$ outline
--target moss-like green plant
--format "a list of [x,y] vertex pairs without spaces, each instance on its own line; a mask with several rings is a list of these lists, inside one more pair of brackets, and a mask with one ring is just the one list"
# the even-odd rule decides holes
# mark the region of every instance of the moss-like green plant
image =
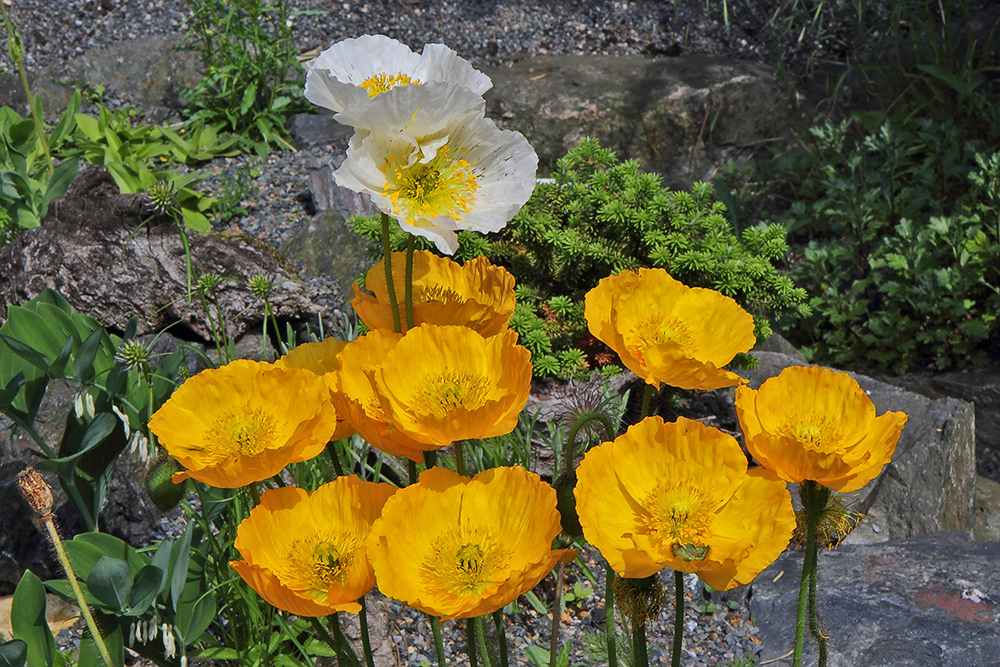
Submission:
[[[725,206],[714,198],[711,184],[695,183],[690,193],[665,189],[658,174],[642,173],[634,160],[620,162],[614,153],[588,137],[561,159],[551,178],[539,182],[531,198],[503,232],[487,237],[460,233],[459,262],[482,254],[508,269],[516,277],[518,304],[509,325],[519,333],[521,342],[532,351],[536,376],[572,377],[588,373],[592,367],[616,363],[616,357],[589,335],[583,315],[583,296],[605,276],[642,267],[660,267],[685,284],[710,288],[732,297],[755,316],[757,338],[770,336],[772,319],[785,314],[800,315],[808,312],[805,292],[779,273],[773,264],[786,254],[785,229],[779,225],[748,227],[738,234],[725,214]],[[361,235],[373,240],[380,238],[377,219],[355,218],[350,222]],[[394,232],[393,247],[400,250],[406,241],[404,233]]]

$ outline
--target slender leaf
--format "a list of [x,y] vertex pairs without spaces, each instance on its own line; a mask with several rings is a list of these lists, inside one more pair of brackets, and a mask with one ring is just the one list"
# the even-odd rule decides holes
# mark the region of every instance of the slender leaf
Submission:
[[0,667],[24,667],[27,659],[27,644],[22,640],[18,639],[14,639],[0,644]]
[[27,667],[52,667],[57,650],[54,638],[48,626],[45,618],[46,600],[44,587],[39,578],[30,571],[26,571],[15,589],[11,609],[11,623],[14,636],[24,641],[27,647]]

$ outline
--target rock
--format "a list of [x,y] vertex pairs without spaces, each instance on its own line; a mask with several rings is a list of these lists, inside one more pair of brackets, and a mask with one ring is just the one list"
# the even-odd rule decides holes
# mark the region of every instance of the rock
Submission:
[[721,57],[698,56],[668,57],[561,55],[531,57],[508,68],[486,70],[495,85],[487,94],[487,114],[503,126],[523,133],[539,155],[540,172],[548,173],[557,160],[586,136],[593,136],[620,156],[637,160],[643,169],[662,173],[668,187],[687,188],[693,181],[708,181],[727,160],[748,154],[752,144],[788,134],[796,116],[795,96],[767,67]]
[[[48,286],[63,294],[75,309],[114,329],[123,330],[132,315],[139,315],[139,333],[152,333],[174,323],[205,341],[213,336],[198,296],[186,297],[187,274],[184,247],[172,221],[162,218],[147,219],[140,195],[122,195],[104,168],[92,167],[83,170],[65,197],[54,202],[43,226],[25,232],[0,251],[0,274],[7,278],[0,286],[0,301],[8,305],[26,302]],[[275,283],[269,300],[278,320],[310,319],[320,314],[313,302],[319,291],[300,282],[273,248],[244,237],[189,233],[192,257],[196,274],[209,273],[237,279],[224,281],[216,293],[229,336],[237,338],[249,327],[263,321],[264,305],[242,283],[261,273]]]
[[[366,606],[368,625],[374,663],[375,667],[394,667],[398,664],[395,655],[392,633],[392,625],[389,620],[387,601],[379,595],[367,595]],[[344,634],[358,658],[364,663],[364,657],[360,626],[360,616],[356,614],[339,614]],[[316,667],[337,667],[336,657],[322,657],[317,660]]]
[[62,85],[56,81],[72,81],[94,86],[101,84],[126,96],[132,103],[146,112],[146,121],[155,123],[165,119],[181,106],[180,86],[193,87],[202,79],[199,55],[194,51],[173,51],[181,39],[178,35],[154,35],[119,42],[97,51],[87,53],[66,64],[58,63],[48,68],[32,80],[32,90],[40,94],[47,114],[60,113],[65,109],[76,87]]
[[975,482],[975,494],[974,498],[975,520],[973,531],[973,538],[977,541],[989,541],[1000,542],[1000,483],[977,474]]
[[976,434],[976,443],[978,448],[992,450],[1000,454],[1000,440],[997,436],[1000,431],[1000,367],[991,367],[951,372],[933,376],[931,380],[932,386],[947,395],[952,396],[971,402],[975,407],[977,429]]
[[[848,543],[868,542],[905,539],[919,534],[946,531],[971,531],[974,524],[973,500],[975,479],[974,418],[972,404],[954,398],[932,399],[861,375],[851,374],[874,401],[878,415],[891,410],[905,412],[909,417],[890,463],[877,478],[860,490],[846,496],[858,498],[854,509],[868,513],[868,519],[846,539]],[[787,367],[801,364],[790,356],[771,352],[758,352],[760,363],[757,369],[744,371],[744,375],[755,388]]]
[[[372,264],[367,255],[368,241],[355,233],[348,227],[342,209],[338,207],[322,211],[281,244],[279,251],[293,265],[304,272],[329,276],[335,281],[341,295],[347,300],[353,297],[351,285],[358,277],[364,275]],[[360,203],[361,199],[356,193],[352,193]],[[338,192],[345,189],[333,186]]]
[[[820,619],[829,637],[829,667],[921,666],[932,667],[995,667],[1000,661],[1000,542],[972,543],[966,534],[948,532],[874,545],[851,545],[820,553],[818,598]],[[785,553],[751,583],[750,616],[760,629],[761,663],[790,666],[792,657],[782,657],[794,647],[795,616],[803,552]],[[815,647],[807,632],[804,667],[816,666]]]
[[299,150],[325,145],[330,147],[332,155],[342,156],[354,131],[352,127],[340,123],[334,120],[334,113],[324,109],[313,113],[299,113],[290,117],[287,126],[292,137],[295,148]]

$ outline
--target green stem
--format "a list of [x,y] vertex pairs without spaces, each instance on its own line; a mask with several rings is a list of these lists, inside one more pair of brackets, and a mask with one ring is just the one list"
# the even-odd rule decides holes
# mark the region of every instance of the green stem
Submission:
[[557,659],[559,647],[559,634],[561,614],[562,598],[562,591],[564,583],[565,567],[565,563],[559,563],[557,567],[557,578],[551,615],[552,614],[550,634],[550,646],[549,665],[553,667],[557,664]]
[[[482,622],[482,618],[481,616],[474,619],[474,631],[477,637],[477,644],[480,656],[482,657],[484,667],[493,667],[485,639],[485,629]],[[468,619],[472,621],[473,619]]]
[[472,618],[468,618],[466,621],[466,637],[468,653],[468,661],[469,667],[477,667],[477,654],[475,638],[475,625]]
[[446,661],[441,630],[438,621],[435,617],[428,615],[431,625],[437,658],[438,667],[446,667],[447,663]]
[[418,480],[418,475],[417,466],[415,462],[407,458],[407,464],[409,480],[409,484],[416,484]]
[[259,490],[256,482],[249,484],[245,486],[252,500],[252,505],[251,509],[259,505],[260,501],[260,497]]
[[498,610],[492,613],[492,617],[497,634],[499,645],[499,657],[500,667],[508,667],[508,644],[503,620],[502,611]]
[[683,574],[679,571],[675,571],[675,609],[674,632],[672,647],[671,667],[680,667],[681,652],[683,641],[684,597],[684,591]]
[[394,286],[392,267],[392,257],[389,227],[389,217],[384,211],[381,215],[383,250],[383,261],[385,269],[386,286],[388,292],[393,320],[394,332],[401,333],[400,313]]
[[643,396],[641,411],[640,420],[644,419],[649,416],[652,397],[655,391],[653,386],[650,384],[646,384]]
[[800,584],[797,612],[795,642],[793,654],[793,667],[801,667],[803,656],[804,639],[806,620],[807,605],[813,572],[808,564],[815,561],[817,520],[821,507],[817,505],[816,483],[810,480],[802,481],[800,489],[806,517],[806,540]]
[[634,623],[632,635],[633,649],[633,663],[634,667],[649,667],[648,656],[646,632],[646,622],[644,618],[641,623]]
[[465,470],[466,470],[464,458],[463,444],[460,440],[454,443],[456,463],[456,469],[459,475],[465,476]]
[[72,567],[50,514],[48,519],[43,521],[50,540],[64,569],[92,637],[107,667],[115,667],[109,651],[100,633]]
[[424,451],[423,454],[425,468],[429,469],[437,465],[437,451]]
[[615,626],[614,599],[613,584],[616,575],[610,564],[606,564],[606,571],[605,601],[606,629],[606,642],[608,653],[608,659],[609,667],[617,667],[617,653],[616,644],[617,636]]
[[16,64],[29,105],[39,142],[46,158],[48,175],[52,176],[54,171],[53,162],[49,148],[46,134],[40,111],[35,98],[32,94],[23,63],[23,45],[19,32],[9,19],[5,3],[1,3],[0,7],[3,13],[3,18],[8,36],[8,41],[12,40],[16,41],[17,54],[8,48],[9,54]]
[[360,664],[340,626],[339,614],[335,612],[328,617],[334,638],[337,644],[338,667],[360,667]]
[[360,626],[365,662],[367,667],[374,667],[374,660],[371,646],[365,596],[362,596],[359,601],[361,606],[360,615]]
[[[808,614],[810,632],[816,641],[818,648],[818,658],[817,667],[826,667],[828,656],[827,638],[823,633],[818,613],[817,596],[817,576],[819,545],[815,545],[811,553],[811,558],[802,566],[809,569]],[[825,506],[830,492],[823,487],[819,487],[814,490],[815,497],[814,502],[821,511]],[[817,522],[819,513],[817,511]]]
[[407,330],[412,329],[414,326],[413,288],[413,267],[415,243],[415,237],[411,234],[408,238],[406,253],[404,294],[405,312],[407,326]]
[[339,441],[329,441],[326,446],[326,450],[333,465],[337,477],[341,477],[345,475],[345,473],[337,450]]

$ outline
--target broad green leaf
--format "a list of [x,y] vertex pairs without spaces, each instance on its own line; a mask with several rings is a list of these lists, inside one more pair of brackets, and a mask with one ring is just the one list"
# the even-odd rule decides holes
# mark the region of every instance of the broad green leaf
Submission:
[[211,232],[211,224],[207,216],[199,212],[185,208],[181,210],[183,222],[187,228],[200,233],[207,234]]
[[105,333],[103,329],[97,329],[86,339],[76,352],[73,364],[72,372],[74,381],[81,386],[86,385],[94,376],[95,370],[94,365],[94,361],[102,342],[103,337]]
[[11,607],[11,622],[14,637],[25,642],[27,649],[27,667],[52,667],[57,650],[54,638],[47,624],[45,617],[46,601],[44,587],[39,578],[30,571],[25,571],[15,590]]
[[176,610],[187,580],[191,551],[194,522],[188,522],[180,540],[174,544],[171,554],[169,574],[170,582],[170,594],[172,606]]
[[154,565],[147,565],[136,574],[129,593],[127,602],[129,609],[129,615],[136,616],[141,616],[147,611],[163,588],[166,581],[166,571]]
[[122,560],[105,556],[95,565],[87,580],[87,589],[106,606],[115,611],[120,611],[124,609],[131,589],[131,576],[128,564]]
[[[93,610],[93,616],[99,632],[110,654],[112,662],[116,667],[124,667],[124,646],[122,626],[116,616]],[[105,667],[104,659],[92,637],[88,633],[81,637],[77,667]]]
[[14,639],[0,644],[0,667],[24,667],[27,657],[27,645],[23,640],[17,639]]
[[79,113],[75,115],[76,125],[85,136],[92,141],[99,141],[101,137],[101,131],[98,120],[85,114]]

